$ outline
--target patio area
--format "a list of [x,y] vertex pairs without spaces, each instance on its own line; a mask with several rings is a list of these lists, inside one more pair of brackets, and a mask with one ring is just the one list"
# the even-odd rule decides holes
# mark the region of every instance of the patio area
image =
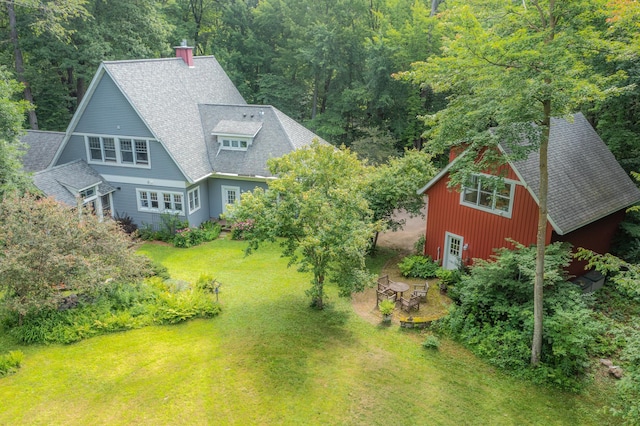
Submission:
[[[427,295],[427,301],[419,304],[419,310],[412,310],[410,314],[400,309],[400,304],[397,305],[392,317],[392,325],[398,325],[410,316],[415,320],[425,320],[429,321],[434,320],[446,315],[451,300],[445,295],[441,294],[438,285],[438,278],[428,280],[429,288]],[[376,294],[377,288],[373,287],[359,293],[355,293],[352,297],[352,302],[355,312],[372,324],[379,324],[382,320],[382,315],[376,306]],[[405,277],[402,276],[396,264],[407,254],[401,253],[389,260],[383,269],[380,275],[388,275],[391,281],[403,282],[408,284],[412,290],[414,284],[424,284],[425,280]],[[411,290],[404,293],[405,299],[410,296]]]

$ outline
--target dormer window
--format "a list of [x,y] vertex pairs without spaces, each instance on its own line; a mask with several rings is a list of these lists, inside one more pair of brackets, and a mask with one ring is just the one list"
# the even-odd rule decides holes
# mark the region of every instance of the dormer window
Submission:
[[254,139],[262,127],[262,121],[243,121],[221,120],[212,131],[212,135],[216,137],[219,145],[219,150],[229,150],[246,151],[253,143]]
[[250,144],[250,142],[251,141],[238,139],[222,138],[222,141],[221,146],[223,149],[242,150],[246,150]]

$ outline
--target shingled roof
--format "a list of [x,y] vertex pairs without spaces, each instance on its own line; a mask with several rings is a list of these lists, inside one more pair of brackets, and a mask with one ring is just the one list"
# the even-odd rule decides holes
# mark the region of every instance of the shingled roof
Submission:
[[66,134],[62,132],[41,131],[29,130],[21,137],[21,141],[25,144],[26,151],[21,158],[24,170],[28,172],[37,172],[45,169],[51,165],[54,157]]
[[194,57],[194,66],[190,67],[180,58],[104,62],[102,66],[127,98],[154,135],[164,146],[190,181],[196,181],[211,173],[197,104],[213,103],[218,104],[246,104],[245,100],[214,57]]
[[[582,114],[578,113],[573,116],[573,123],[564,119],[554,118],[551,122],[548,158],[549,187],[548,194],[548,218],[557,234],[563,235],[627,207],[640,201],[640,190],[621,167],[600,137]],[[539,160],[537,151],[531,153],[526,159],[514,162],[511,165],[535,199],[539,200]]]
[[[548,200],[548,220],[557,234],[564,235],[636,203],[640,202],[640,191],[616,160],[606,145],[583,115],[577,112],[571,121],[552,117],[548,150],[548,175],[549,179]],[[508,162],[514,171],[537,203],[539,199],[539,159],[537,150],[530,153],[526,159]],[[423,187],[416,192],[424,193],[450,171],[457,159],[450,163]],[[500,148],[507,154],[511,149],[505,144],[500,144]]]
[[[236,174],[240,176],[251,176],[272,177],[266,166],[267,159],[279,157],[299,148],[310,145],[313,140],[317,139],[322,143],[328,143],[274,107],[261,105],[200,105],[200,110],[205,137],[209,146],[209,159],[214,173],[231,174]],[[218,145],[214,138],[213,134],[223,133],[221,129],[230,134],[234,134],[239,136],[251,133],[255,135],[252,145],[246,151],[218,149]]]
[[80,191],[99,184],[98,191],[101,196],[116,190],[104,181],[102,177],[83,160],[76,160],[71,162],[45,170],[38,172],[33,175],[33,180],[35,185],[48,196],[52,196],[57,201],[72,207],[76,206],[76,196]]

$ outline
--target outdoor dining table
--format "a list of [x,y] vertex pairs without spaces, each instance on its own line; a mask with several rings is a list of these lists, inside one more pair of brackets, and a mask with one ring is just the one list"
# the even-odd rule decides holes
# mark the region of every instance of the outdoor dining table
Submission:
[[395,281],[394,282],[390,282],[388,287],[395,292],[397,296],[396,299],[399,300],[403,295],[404,291],[406,291],[409,289],[409,285],[403,282],[399,282]]

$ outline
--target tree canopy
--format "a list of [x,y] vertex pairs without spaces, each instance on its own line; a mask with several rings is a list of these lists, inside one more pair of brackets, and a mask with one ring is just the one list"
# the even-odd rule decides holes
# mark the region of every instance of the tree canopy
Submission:
[[311,147],[295,151],[280,158],[269,160],[269,169],[279,178],[269,182],[269,189],[265,191],[259,188],[252,192],[242,194],[241,202],[231,207],[230,216],[236,223],[243,223],[245,228],[244,236],[249,241],[248,252],[257,249],[262,242],[279,240],[283,250],[283,255],[290,258],[290,265],[297,264],[300,271],[308,271],[313,273],[312,285],[308,293],[312,300],[312,306],[322,310],[324,303],[324,287],[326,280],[338,286],[340,295],[347,296],[373,282],[373,278],[365,267],[365,257],[376,226],[371,220],[372,214],[362,192],[364,182],[365,168],[353,153],[315,142]]
[[412,70],[402,75],[416,83],[429,84],[435,91],[448,93],[448,106],[429,117],[430,137],[437,150],[463,143],[470,152],[458,164],[458,173],[454,170],[452,184],[461,186],[471,173],[485,170],[497,161],[496,150],[486,148],[495,146],[498,141],[510,145],[517,156],[534,149],[539,152],[540,172],[537,269],[534,290],[536,294],[534,308],[535,323],[532,348],[532,364],[539,363],[542,337],[542,312],[544,269],[544,253],[546,240],[548,176],[547,171],[547,152],[551,117],[566,117],[583,106],[605,99],[607,92],[615,92],[620,73],[606,76],[597,73],[593,65],[595,60],[611,52],[611,45],[603,45],[606,18],[604,2],[600,0],[587,0],[572,4],[543,0],[533,0],[517,4],[502,0],[485,0],[473,3],[453,2],[443,18],[444,33],[443,54],[413,65]]
[[71,210],[52,199],[39,199],[31,195],[6,194],[0,202],[0,227],[3,231],[0,237],[0,291],[9,310],[22,316],[47,308],[56,308],[65,294],[63,290],[71,290],[78,295],[92,293],[108,280],[118,281],[134,279],[145,274],[148,262],[142,257],[134,254],[131,240],[114,221],[100,222],[96,216],[87,211],[79,212]]

